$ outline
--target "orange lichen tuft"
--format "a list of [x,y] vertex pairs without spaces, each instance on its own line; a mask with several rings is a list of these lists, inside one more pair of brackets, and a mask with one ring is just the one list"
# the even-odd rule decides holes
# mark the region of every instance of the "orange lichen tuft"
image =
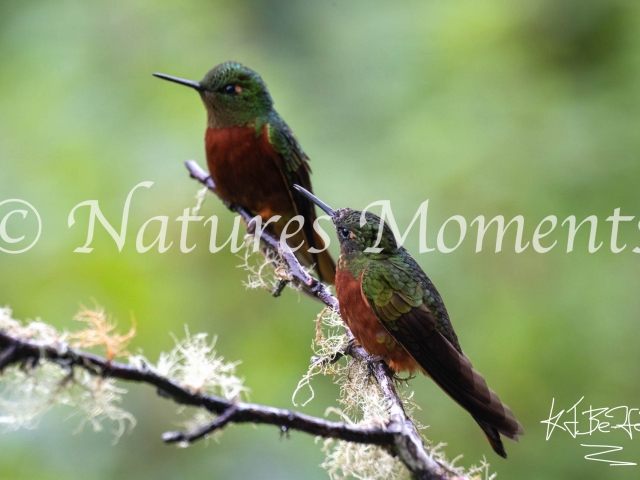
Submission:
[[104,309],[96,305],[93,309],[89,309],[81,304],[81,310],[74,316],[74,320],[84,322],[90,326],[86,329],[78,332],[68,334],[68,338],[76,341],[71,343],[72,347],[77,348],[88,348],[96,346],[104,346],[106,350],[106,357],[110,361],[117,357],[129,355],[129,353],[124,350],[135,334],[135,319],[132,318],[132,326],[129,332],[124,335],[114,332],[117,322],[105,314]]

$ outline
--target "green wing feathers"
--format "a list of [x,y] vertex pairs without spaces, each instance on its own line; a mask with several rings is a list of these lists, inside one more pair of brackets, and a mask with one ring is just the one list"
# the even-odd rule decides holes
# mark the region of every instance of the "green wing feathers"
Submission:
[[391,322],[410,311],[406,308],[417,308],[424,304],[436,321],[436,328],[454,347],[458,352],[462,353],[456,334],[450,322],[443,302],[435,287],[413,258],[402,249],[400,255],[381,261],[375,261],[370,264],[363,279],[363,290],[365,294],[384,314],[386,319]]
[[471,414],[485,432],[495,451],[505,456],[498,433],[514,440],[524,431],[509,408],[501,402],[496,393],[489,389],[482,375],[473,369],[471,362],[461,350],[441,299],[434,286],[418,266],[406,259],[399,261],[375,261],[367,268],[362,279],[363,291],[375,313],[387,330],[420,365],[429,376],[450,396]]
[[[321,249],[324,245],[318,235],[314,232],[313,225],[316,218],[314,204],[308,199],[292,188],[293,184],[297,184],[312,192],[310,177],[311,170],[308,164],[309,159],[299,145],[293,133],[282,119],[274,111],[274,115],[267,123],[267,130],[269,142],[277,153],[280,159],[279,167],[282,175],[286,181],[289,194],[297,215],[301,215],[304,219],[303,231],[306,243],[310,247]],[[334,283],[335,273],[335,263],[326,249],[321,254],[305,252],[308,262],[316,265],[316,270],[320,280],[330,283]]]
[[298,169],[302,167],[308,171],[310,171],[308,164],[309,159],[300,146],[291,130],[284,121],[278,117],[268,121],[267,125],[269,141],[273,147],[280,155],[283,161],[283,166],[290,179],[293,180]]

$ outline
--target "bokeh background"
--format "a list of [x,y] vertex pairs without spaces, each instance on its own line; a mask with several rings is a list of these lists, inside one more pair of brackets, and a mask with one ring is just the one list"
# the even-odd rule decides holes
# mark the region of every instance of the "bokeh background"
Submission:
[[[447,442],[449,457],[463,453],[466,466],[486,456],[501,478],[638,479],[638,466],[615,467],[585,460],[583,443],[624,446],[612,459],[640,462],[640,447],[622,431],[573,439],[561,431],[545,442],[545,425],[553,397],[565,409],[584,396],[583,406],[639,406],[640,282],[635,248],[640,242],[635,220],[621,228],[622,254],[609,249],[611,225],[603,220],[620,206],[623,215],[640,215],[638,184],[640,176],[640,3],[620,0],[334,1],[182,1],[8,0],[0,2],[0,199],[21,198],[35,205],[44,221],[41,241],[22,255],[0,254],[0,304],[12,306],[16,318],[40,318],[61,328],[72,328],[78,305],[94,298],[126,326],[134,315],[139,329],[132,346],[153,359],[173,345],[169,332],[181,335],[186,323],[192,332],[218,334],[218,352],[230,360],[243,360],[237,370],[251,389],[251,401],[291,408],[291,393],[307,367],[319,304],[289,292],[277,300],[262,291],[245,291],[238,258],[228,252],[208,253],[208,227],[192,226],[189,238],[199,246],[189,254],[180,253],[178,223],[168,229],[174,246],[165,254],[135,252],[135,235],[144,221],[158,214],[174,218],[193,204],[198,185],[189,179],[182,162],[194,158],[204,165],[204,110],[195,92],[150,77],[153,70],[197,80],[216,63],[236,59],[263,74],[278,108],[311,158],[315,191],[331,205],[361,208],[374,200],[390,199],[401,227],[406,227],[419,203],[430,199],[428,243],[434,244],[438,228],[450,215],[526,217],[525,240],[530,240],[536,225],[544,216],[598,215],[600,251],[588,254],[586,232],[578,235],[574,252],[566,254],[566,227],[556,227],[557,246],[550,253],[513,252],[514,232],[507,234],[504,251],[494,254],[489,234],[483,251],[475,254],[475,226],[456,252],[419,254],[417,229],[406,244],[443,294],[465,352],[526,427],[520,444],[507,443],[508,462],[494,456],[475,422],[425,377],[412,381],[430,439]],[[323,454],[313,438],[296,432],[286,441],[271,427],[234,426],[225,431],[220,444],[198,444],[186,450],[162,445],[160,433],[174,428],[174,406],[147,387],[131,386],[124,405],[137,416],[138,426],[113,447],[109,432],[72,434],[78,422],[62,408],[46,416],[38,429],[0,435],[0,479],[138,479],[209,478],[324,479]],[[67,214],[79,202],[96,198],[108,219],[118,224],[125,197],[135,184],[149,180],[155,185],[135,192],[126,246],[121,253],[103,229],[97,228],[91,255],[72,252],[86,241],[86,213],[77,212],[78,224],[67,229]],[[303,411],[320,416],[338,395],[329,378],[315,381],[317,398]],[[221,216],[221,232],[230,232],[233,217],[214,197],[207,198],[201,214]]]

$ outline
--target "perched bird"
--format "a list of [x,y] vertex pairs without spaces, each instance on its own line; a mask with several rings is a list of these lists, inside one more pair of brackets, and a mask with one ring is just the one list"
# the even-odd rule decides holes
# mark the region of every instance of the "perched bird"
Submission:
[[[314,265],[320,280],[333,284],[335,275],[335,265],[327,249],[319,253],[309,251],[310,247],[321,251],[325,247],[321,238],[314,232],[313,225],[316,218],[314,204],[291,187],[296,182],[311,191],[309,159],[298,143],[293,133],[273,107],[273,102],[265,83],[257,73],[238,63],[226,62],[215,67],[207,73],[199,83],[158,73],[153,76],[193,88],[199,93],[207,112],[207,125],[205,137],[206,156],[210,175],[215,183],[218,195],[225,201],[239,205],[262,217],[264,222],[276,215],[282,216],[279,220],[270,224],[268,228],[279,237],[285,226],[294,216],[301,215],[304,219],[302,230],[288,241],[292,248],[305,243],[296,253],[303,264]],[[297,231],[298,223],[289,226],[288,234]]]
[[[507,457],[499,434],[516,441],[525,432],[508,406],[502,403],[495,392],[489,389],[483,377],[473,369],[470,361],[462,351],[443,302],[436,288],[417,263],[404,248],[398,247],[391,229],[377,216],[367,211],[361,224],[362,212],[345,208],[334,211],[309,192],[296,185],[296,189],[303,193],[332,218],[341,247],[335,285],[342,317],[359,343],[369,354],[381,356],[394,372],[420,370],[434,380],[449,396],[470,413],[483,430],[495,452],[502,457]],[[369,248],[376,248],[380,251],[365,252]]]

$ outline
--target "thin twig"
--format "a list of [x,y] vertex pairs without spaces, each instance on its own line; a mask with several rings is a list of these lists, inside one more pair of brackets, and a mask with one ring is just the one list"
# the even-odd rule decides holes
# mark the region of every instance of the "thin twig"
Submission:
[[166,432],[162,435],[162,438],[165,443],[180,443],[184,442],[191,443],[195,441],[208,436],[218,430],[222,429],[232,421],[233,421],[233,417],[237,411],[237,405],[233,405],[219,416],[211,423],[190,432],[182,432],[178,431]]

